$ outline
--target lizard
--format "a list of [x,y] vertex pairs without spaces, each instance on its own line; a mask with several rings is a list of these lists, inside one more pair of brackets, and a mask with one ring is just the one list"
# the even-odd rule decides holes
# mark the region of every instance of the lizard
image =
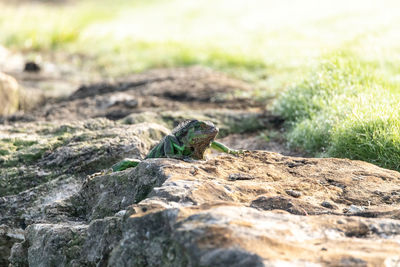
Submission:
[[[181,123],[175,128],[173,129],[171,133],[163,138],[147,155],[144,159],[155,158],[172,158],[184,160],[200,160],[204,159],[204,152],[209,148],[229,154],[236,155],[243,153],[243,151],[231,149],[223,144],[214,140],[220,130],[210,121],[192,120],[188,120]],[[125,159],[113,165],[111,168],[113,172],[121,171],[129,168],[136,167],[142,160],[126,158]]]

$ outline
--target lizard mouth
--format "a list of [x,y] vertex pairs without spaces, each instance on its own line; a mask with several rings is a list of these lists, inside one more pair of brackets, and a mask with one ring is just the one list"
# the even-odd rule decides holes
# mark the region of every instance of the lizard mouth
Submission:
[[215,138],[218,133],[218,129],[213,129],[210,131],[200,133],[190,141],[193,146],[200,147],[208,147],[209,145]]
[[210,128],[208,132],[209,135],[213,137],[211,138],[214,139],[217,135],[219,133],[219,129],[216,127],[214,126]]

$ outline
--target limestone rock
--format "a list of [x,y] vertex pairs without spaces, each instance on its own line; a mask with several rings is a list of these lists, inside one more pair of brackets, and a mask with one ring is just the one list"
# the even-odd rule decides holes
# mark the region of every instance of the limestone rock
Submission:
[[[12,244],[23,239],[23,235],[17,240],[13,238],[15,232],[22,231],[28,226],[39,223],[55,223],[82,220],[74,215],[75,209],[66,200],[77,194],[81,188],[86,176],[106,169],[116,162],[128,156],[139,158],[146,154],[149,149],[169,131],[160,125],[145,123],[133,125],[120,125],[106,119],[94,119],[88,121],[65,123],[58,122],[48,123],[28,123],[12,125],[0,125],[0,158],[0,225],[5,225],[0,230],[0,262],[5,262],[9,255]],[[21,247],[16,246],[15,253],[21,252]],[[116,196],[119,193],[115,187]]]
[[[32,266],[38,266],[36,260],[58,262],[60,266],[100,265],[105,266],[363,266],[398,266],[400,262],[400,224],[399,220],[400,200],[400,176],[398,172],[386,170],[364,162],[341,159],[311,159],[287,157],[275,153],[251,151],[242,156],[218,155],[203,161],[186,162],[170,159],[151,159],[142,162],[134,169],[108,175],[96,176],[86,181],[80,191],[65,201],[73,204],[80,212],[70,213],[62,224],[33,224],[26,229],[24,242],[14,245],[10,259],[14,267],[23,259]],[[362,207],[358,212],[349,212],[351,205]],[[292,196],[289,191],[301,193]],[[320,205],[329,200],[330,205]]]
[[13,229],[6,225],[2,224],[0,226],[0,266],[5,266],[9,265],[7,259],[10,254],[10,251],[13,244],[24,240],[24,231],[21,229]]
[[147,162],[140,163],[141,167],[132,169],[121,173],[113,173],[102,176],[98,176],[86,180],[78,194],[70,199],[73,205],[77,210],[77,214],[81,215],[81,217],[85,217],[90,221],[94,219],[102,218],[110,216],[123,209],[125,209],[130,205],[137,203],[144,199],[151,191],[153,187],[162,185],[166,178],[158,165],[149,163]]
[[192,207],[169,209],[133,215],[126,220],[123,232],[123,239],[113,251],[109,262],[109,266],[241,266],[355,266],[351,263],[358,262],[366,266],[382,266],[386,263],[391,263],[393,267],[400,263],[398,238],[400,233],[400,224],[397,220],[383,219],[371,219],[356,217],[349,217],[343,218],[331,215],[311,216],[298,216],[286,213],[271,211],[262,211],[229,203],[208,204]]
[[14,78],[10,76],[0,72],[0,116],[3,115],[8,115],[13,113],[17,111],[19,106],[19,86],[17,82]]
[[65,123],[33,123],[18,125],[0,126],[0,133],[8,137],[0,140],[0,172],[1,176],[0,183],[0,196],[15,194],[27,189],[34,187],[65,174],[72,176],[91,174],[107,168],[125,157],[143,157],[153,145],[161,139],[168,131],[165,127],[154,124],[143,123],[132,126],[119,125],[106,119],[95,119],[81,122]]

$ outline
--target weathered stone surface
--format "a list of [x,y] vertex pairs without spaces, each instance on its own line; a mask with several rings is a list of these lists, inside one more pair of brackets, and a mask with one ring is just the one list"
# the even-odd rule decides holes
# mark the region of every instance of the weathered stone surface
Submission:
[[108,217],[104,219],[92,221],[89,225],[78,222],[74,222],[54,224],[33,224],[26,229],[25,240],[14,245],[10,259],[11,266],[106,266],[109,258],[109,254],[112,250],[119,242],[122,237],[121,217]]
[[398,239],[400,232],[400,222],[396,220],[382,219],[369,219],[357,217],[349,217],[343,218],[331,215],[313,216],[299,216],[271,211],[266,212],[229,203],[220,204],[205,204],[200,206],[166,210],[136,214],[128,218],[124,226],[123,238],[119,245],[113,251],[110,259],[109,266],[139,266],[143,265],[158,266],[308,266],[326,265],[331,266],[355,266],[349,263],[353,261],[361,262],[366,266],[382,266],[386,263],[400,264]]
[[24,240],[24,231],[21,229],[13,229],[7,226],[8,225],[1,224],[0,227],[0,266],[5,266],[9,265],[7,259],[10,254],[10,251],[13,244]]
[[113,173],[106,175],[87,179],[80,191],[77,195],[71,198],[72,205],[78,208],[76,212],[90,221],[94,219],[102,218],[110,216],[119,211],[126,208],[130,205],[141,201],[148,195],[155,186],[161,186],[166,179],[159,165],[151,164],[152,159],[145,162],[140,163],[141,167],[132,169],[119,173]]
[[72,206],[64,201],[79,191],[87,174],[94,173],[108,168],[113,164],[127,156],[140,158],[164,135],[169,131],[160,125],[144,123],[133,125],[119,125],[106,119],[96,119],[81,122],[61,123],[26,123],[18,125],[0,125],[0,225],[4,224],[4,234],[0,234],[0,261],[5,262],[9,255],[11,246],[17,241],[9,238],[15,232],[35,223],[64,222],[68,220],[84,220],[80,218],[71,218],[74,214],[75,210]]
[[3,115],[9,115],[17,111],[19,106],[19,86],[17,82],[14,78],[10,76],[0,72],[0,116]]
[[131,126],[118,125],[114,122],[104,119],[95,119],[81,122],[65,123],[28,123],[6,126],[0,126],[0,178],[0,196],[15,194],[66,174],[73,176],[90,174],[109,167],[114,163],[125,157],[143,157],[152,146],[164,135],[169,131],[165,128],[155,124],[144,123]]
[[3,125],[0,129],[8,138],[1,139],[5,153],[1,158],[2,162],[0,166],[0,182],[2,186],[0,190],[2,198],[0,198],[0,223],[17,224],[25,224],[37,215],[43,216],[40,211],[43,207],[68,197],[78,190],[85,175],[106,169],[116,162],[127,156],[140,158],[168,131],[164,128],[154,124],[139,124],[132,126],[118,126],[113,122],[102,119],[98,119],[79,123],[61,124],[24,125],[33,129],[30,134],[16,132],[12,132],[13,127]]
[[[377,214],[373,217],[379,217],[380,213],[395,211],[400,208],[400,197],[397,193],[400,189],[400,176],[397,172],[379,168],[371,164],[359,161],[352,161],[344,159],[312,159],[287,157],[274,153],[253,151],[237,158],[225,155],[210,159],[204,163],[187,163],[183,162],[170,168],[166,166],[163,168],[169,178],[162,188],[155,188],[149,196],[157,197],[161,192],[165,198],[164,190],[175,183],[186,183],[185,188],[190,188],[190,193],[186,193],[184,202],[199,204],[209,203],[211,201],[226,201],[249,205],[260,203],[257,208],[266,210],[275,209],[282,209],[286,210],[297,205],[308,214],[317,214],[332,213],[332,210],[319,205],[324,201],[329,200],[339,207],[337,214],[347,214],[347,210],[351,205],[355,205],[364,207],[363,215],[367,212]],[[243,174],[246,179],[231,181],[228,177],[232,174]],[[286,190],[295,190],[301,193],[300,197],[296,198],[287,194]],[[263,201],[268,205],[262,208]],[[282,203],[282,207],[273,203]],[[397,219],[397,215],[393,213],[393,218]],[[173,199],[178,196],[169,196]],[[170,193],[177,190],[169,190]]]
[[[64,202],[70,202],[80,209],[81,214],[70,214],[65,224],[35,224],[27,228],[25,242],[14,246],[11,262],[26,258],[29,264],[37,267],[35,260],[39,258],[60,262],[62,266],[77,264],[81,265],[124,266],[334,266],[398,266],[400,262],[400,225],[399,218],[400,202],[397,194],[400,190],[400,174],[367,163],[342,159],[310,159],[287,157],[274,153],[253,151],[238,157],[223,155],[214,156],[205,161],[186,162],[170,159],[153,159],[142,162],[134,169],[108,175],[96,176],[89,179],[78,193]],[[79,242],[73,242],[73,233],[81,230]],[[336,209],[320,204],[328,200]],[[359,206],[359,211],[350,213],[351,206]],[[70,220],[74,217],[81,220],[78,225]],[[302,193],[292,197],[289,190]],[[234,174],[237,179],[229,179]],[[65,237],[58,241],[57,236]]]

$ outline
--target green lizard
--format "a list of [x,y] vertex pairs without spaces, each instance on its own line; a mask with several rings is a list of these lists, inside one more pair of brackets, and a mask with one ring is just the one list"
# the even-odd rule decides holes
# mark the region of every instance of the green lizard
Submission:
[[[144,159],[153,158],[173,158],[185,160],[186,159],[196,159],[198,160],[203,159],[205,150],[210,147],[221,152],[237,155],[244,152],[231,149],[220,143],[215,141],[214,140],[219,130],[211,121],[188,120],[183,122],[173,129],[171,133],[163,138],[148,154]],[[113,172],[115,172],[124,170],[128,168],[135,167],[139,164],[141,160],[127,158],[111,166]]]

